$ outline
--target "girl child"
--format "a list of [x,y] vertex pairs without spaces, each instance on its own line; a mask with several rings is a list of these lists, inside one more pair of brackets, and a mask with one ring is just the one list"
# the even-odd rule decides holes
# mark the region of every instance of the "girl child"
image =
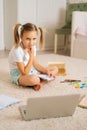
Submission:
[[48,68],[44,67],[39,64],[37,59],[36,56],[36,44],[38,37],[38,30],[40,30],[40,40],[39,45],[41,49],[43,47],[44,37],[44,33],[42,28],[41,27],[37,28],[34,24],[30,23],[27,23],[23,25],[19,24],[16,24],[14,28],[14,45],[9,54],[9,59],[10,71],[11,81],[17,85],[26,86],[31,86],[35,89],[33,90],[39,90],[41,87],[41,80],[37,75],[37,73],[41,73],[46,74],[53,77],[57,74],[57,70],[58,71],[56,67]]

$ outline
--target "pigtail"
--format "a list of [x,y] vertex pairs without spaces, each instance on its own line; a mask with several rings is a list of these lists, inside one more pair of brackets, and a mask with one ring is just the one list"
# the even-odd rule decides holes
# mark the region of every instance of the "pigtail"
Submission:
[[39,27],[40,33],[41,33],[40,36],[39,48],[42,49],[44,44],[44,29],[41,27]]
[[18,31],[19,26],[21,26],[21,24],[16,24],[14,27],[14,46],[17,47],[19,46],[20,41],[20,37]]

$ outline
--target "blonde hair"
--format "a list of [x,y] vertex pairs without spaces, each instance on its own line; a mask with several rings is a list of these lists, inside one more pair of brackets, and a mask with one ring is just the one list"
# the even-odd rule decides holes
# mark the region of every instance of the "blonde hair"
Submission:
[[[23,35],[25,31],[36,31],[38,34],[38,28],[40,31],[40,36],[39,47],[40,49],[43,48],[44,42],[44,29],[41,27],[37,28],[36,25],[35,25],[31,23],[27,23],[23,25],[22,25],[18,23],[18,24],[15,25],[14,30],[14,43],[15,47],[18,47],[20,44],[20,36],[22,36]],[[19,30],[19,28],[20,28],[20,29]]]

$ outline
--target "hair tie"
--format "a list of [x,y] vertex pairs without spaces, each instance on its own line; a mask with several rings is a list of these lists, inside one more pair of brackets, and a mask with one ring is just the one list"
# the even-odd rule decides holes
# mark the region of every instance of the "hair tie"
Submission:
[[22,27],[22,26],[21,24],[18,28],[18,32],[19,38],[19,43],[21,43],[21,38],[20,38]]
[[21,34],[22,26],[21,24],[18,28],[18,34],[20,37]]

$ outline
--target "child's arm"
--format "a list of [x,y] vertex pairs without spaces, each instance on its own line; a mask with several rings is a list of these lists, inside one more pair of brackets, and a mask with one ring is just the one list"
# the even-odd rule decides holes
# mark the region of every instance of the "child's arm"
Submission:
[[20,71],[22,75],[24,75],[28,74],[30,70],[33,63],[34,54],[33,50],[25,50],[29,53],[30,56],[29,60],[26,66],[25,66],[23,62],[18,62],[16,63],[18,68]]
[[38,63],[38,61],[36,57],[34,55],[34,67],[41,73],[48,74],[48,71],[46,67],[44,67]]
[[39,64],[35,56],[34,58],[34,67],[41,73],[46,74],[51,77],[55,77],[56,73],[54,72],[55,70],[51,68],[44,67]]

